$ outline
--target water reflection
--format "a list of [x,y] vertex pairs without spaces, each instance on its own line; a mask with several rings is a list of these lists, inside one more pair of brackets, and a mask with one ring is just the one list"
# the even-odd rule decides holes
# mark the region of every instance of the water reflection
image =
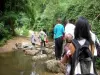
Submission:
[[40,61],[34,62],[30,59],[33,57],[24,54],[22,51],[17,51],[8,53],[3,53],[1,54],[0,52],[0,75],[54,75],[54,74],[47,72],[46,71],[44,65],[44,61]]
[[17,52],[6,53],[0,54],[0,75],[31,75],[32,67],[32,63],[30,59],[32,58],[29,56],[24,55],[24,53],[20,51],[15,51]]

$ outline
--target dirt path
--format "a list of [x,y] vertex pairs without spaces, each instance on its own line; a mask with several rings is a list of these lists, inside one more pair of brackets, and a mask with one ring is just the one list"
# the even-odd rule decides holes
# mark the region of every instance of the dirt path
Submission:
[[12,39],[8,40],[6,44],[2,47],[0,47],[0,53],[5,52],[9,52],[14,50],[11,49],[16,47],[15,46],[16,43],[27,42],[31,44],[30,39],[31,38],[25,37],[15,37]]

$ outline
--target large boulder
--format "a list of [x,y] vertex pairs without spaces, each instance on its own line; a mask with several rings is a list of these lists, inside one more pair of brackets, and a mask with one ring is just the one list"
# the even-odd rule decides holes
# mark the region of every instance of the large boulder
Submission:
[[46,54],[52,54],[53,52],[53,50],[48,48],[44,48],[46,49],[44,50]]
[[62,64],[61,64],[59,60],[51,59],[53,60],[49,60],[45,62],[45,64],[47,71],[53,72],[56,73],[60,73],[65,72],[65,66]]

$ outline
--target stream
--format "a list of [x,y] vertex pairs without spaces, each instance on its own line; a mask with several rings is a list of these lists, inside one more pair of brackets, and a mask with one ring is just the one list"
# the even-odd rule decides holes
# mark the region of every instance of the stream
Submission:
[[44,65],[42,61],[34,62],[31,60],[31,56],[25,55],[23,51],[17,50],[19,51],[15,51],[6,53],[0,53],[0,75],[54,75],[52,73],[46,72]]

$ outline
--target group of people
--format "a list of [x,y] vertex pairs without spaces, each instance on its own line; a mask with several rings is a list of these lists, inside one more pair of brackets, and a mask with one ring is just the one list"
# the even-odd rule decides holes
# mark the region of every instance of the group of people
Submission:
[[[41,29],[41,30],[37,36],[36,36],[34,32],[32,33],[31,40],[32,45],[35,46],[35,45],[37,41],[38,40],[38,41],[40,44],[41,48],[44,47],[46,47],[47,36],[46,31],[45,29]],[[36,39],[36,38],[37,38],[37,39]]]
[[[91,62],[93,57],[94,59],[94,56],[97,56],[97,52],[95,44],[95,42],[96,40],[99,44],[99,41],[96,36],[91,30],[91,26],[86,18],[82,17],[79,17],[77,21],[75,22],[77,23],[73,23],[73,20],[68,20],[70,21],[66,24],[65,28],[62,24],[62,22],[60,18],[58,20],[57,18],[57,23],[54,28],[54,32],[55,48],[55,54],[56,60],[60,60],[60,62],[64,64],[67,63],[68,65],[67,69],[66,70],[66,75],[97,75],[94,65],[94,61],[92,62],[91,63],[92,68],[91,66],[90,69],[91,70],[87,70],[89,65],[85,66],[84,65],[85,69],[81,69],[84,67],[82,67],[83,63],[82,64],[84,58],[84,61],[85,59],[85,58],[87,59],[90,55],[91,60]],[[83,49],[84,46],[86,46],[84,49],[88,49],[89,48],[89,50],[82,50],[81,51],[80,53],[80,50],[76,50],[79,49],[83,48],[82,49]],[[65,44],[64,49],[63,46],[63,42],[65,42]],[[76,44],[73,44],[76,42],[78,44],[76,48]],[[62,50],[63,48],[64,50],[64,55]],[[89,63],[90,60],[87,60],[85,61],[84,62],[88,61]],[[86,45],[89,44],[88,48],[87,47]],[[77,63],[76,65],[76,61],[77,59]],[[70,63],[70,67],[69,65],[68,63]],[[81,67],[80,69],[79,67],[80,65]],[[78,64],[78,67],[75,67],[77,66]],[[85,56],[84,54],[85,52]],[[79,62],[81,63],[78,63]]]

